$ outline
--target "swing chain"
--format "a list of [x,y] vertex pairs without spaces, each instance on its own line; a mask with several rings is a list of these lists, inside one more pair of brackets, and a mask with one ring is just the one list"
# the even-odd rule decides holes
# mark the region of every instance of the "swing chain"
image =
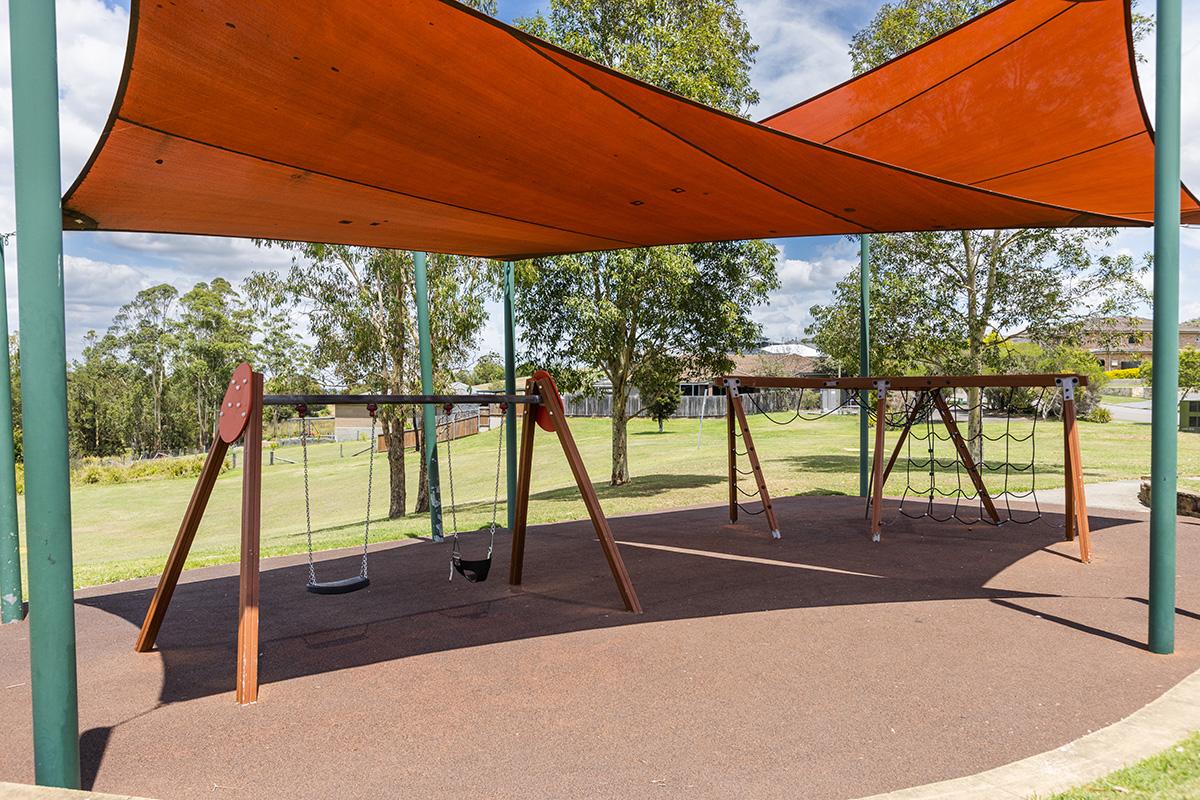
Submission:
[[497,526],[498,505],[500,493],[500,480],[504,441],[504,426],[507,415],[507,404],[500,404],[501,422],[498,431],[498,438],[496,468],[495,486],[491,521],[489,535],[489,543],[488,558],[492,557],[494,546],[494,539]]
[[[449,482],[451,520],[453,538],[454,542],[453,548],[456,555],[458,546],[458,530],[452,461],[451,442],[453,438],[453,405],[448,403],[443,408],[447,433],[446,445],[447,463],[447,470]],[[437,427],[435,424],[435,442],[436,436]]]
[[308,568],[310,585],[317,583],[313,554],[311,515],[311,502],[309,480],[309,465],[307,443],[307,428],[306,421],[308,409],[304,403],[296,406],[296,412],[300,419],[300,433],[302,448],[303,478],[305,505]]
[[378,439],[377,434],[377,405],[368,403],[367,408],[371,418],[370,446],[368,453],[368,473],[366,511],[366,516],[364,524],[364,534],[360,575],[364,579],[368,578],[368,555],[369,533],[371,518],[371,501],[373,490],[374,457],[376,453]]

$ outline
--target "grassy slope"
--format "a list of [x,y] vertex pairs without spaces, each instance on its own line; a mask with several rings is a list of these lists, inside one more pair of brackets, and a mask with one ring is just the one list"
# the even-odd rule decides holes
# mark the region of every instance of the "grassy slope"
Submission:
[[1154,800],[1189,800],[1200,797],[1200,734],[1195,734],[1167,751],[1079,788],[1055,795],[1048,800]]
[[[701,445],[697,448],[698,420],[671,420],[662,435],[650,421],[633,420],[629,440],[633,482],[622,488],[607,485],[610,449],[608,420],[574,419],[571,426],[608,514],[621,514],[720,502],[725,498],[725,425],[721,418],[705,420]],[[118,485],[78,486],[72,490],[76,584],[84,586],[159,572],[194,484],[191,480],[160,480]],[[771,490],[777,496],[858,492],[857,419],[832,416],[816,422],[798,421],[781,428],[756,415],[750,420]],[[314,539],[319,550],[361,542],[366,487],[367,457],[348,457],[357,447],[347,443],[343,459],[336,444],[311,447]],[[1138,476],[1149,470],[1149,425],[1115,422],[1105,425],[1081,424],[1086,481],[1093,482]],[[301,466],[278,463],[264,468],[263,555],[304,551],[304,509]],[[490,432],[456,442],[453,449],[459,528],[469,530],[485,526],[490,518],[498,433]],[[539,431],[534,468],[530,521],[536,523],[584,517],[585,513],[554,437]],[[189,560],[189,567],[237,560],[241,468],[220,477]],[[386,520],[387,477],[385,457],[377,455],[371,533],[373,542],[428,534],[428,515]],[[1037,424],[1037,487],[1062,486],[1061,427],[1052,421]],[[1200,435],[1180,434],[1180,474],[1200,475]],[[1011,443],[1009,457],[1013,463],[1029,460],[1031,443]],[[897,495],[905,488],[902,463],[886,488]],[[416,458],[407,458],[410,499],[415,496]],[[1003,457],[1002,443],[990,443],[985,450],[990,463]],[[1012,433],[1024,437],[1030,430],[1029,421],[1013,421]],[[299,461],[299,448],[281,448],[276,455]],[[1009,488],[1025,488],[1029,480],[1013,472]],[[1003,484],[1003,473],[995,473],[987,479],[994,492]],[[950,459],[949,445],[939,442],[937,457]],[[1002,421],[987,422],[989,436],[999,432]],[[442,449],[443,494],[448,498]],[[929,479],[914,472],[914,483]],[[501,502],[500,521],[503,526],[506,512]],[[914,455],[925,445],[914,443]]]

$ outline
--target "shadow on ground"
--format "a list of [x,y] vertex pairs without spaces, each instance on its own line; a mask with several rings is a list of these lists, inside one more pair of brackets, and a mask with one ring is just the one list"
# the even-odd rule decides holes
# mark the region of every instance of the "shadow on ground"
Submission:
[[[510,538],[497,533],[495,562],[488,582],[447,581],[449,545],[423,542],[383,546],[370,555],[370,588],[347,596],[320,596],[306,593],[307,567],[298,556],[264,562],[261,587],[262,681],[267,683],[433,652],[595,628],[776,609],[971,598],[1003,601],[1026,597],[1055,597],[1054,586],[1032,592],[988,588],[989,580],[1014,563],[1063,540],[1062,515],[1048,514],[1035,524],[998,528],[906,519],[892,508],[883,546],[870,543],[858,498],[782,498],[785,539],[773,542],[758,517],[723,526],[724,509],[712,508],[614,518],[611,525],[647,613],[638,616],[624,612],[589,522],[576,522],[530,528],[523,587],[507,585]],[[165,675],[159,702],[170,704],[232,689],[238,597],[236,566],[190,571],[178,588],[158,641]],[[152,583],[142,580],[141,588],[103,587],[76,600],[140,626],[152,594]],[[361,556],[343,552],[317,564],[322,581],[357,574]],[[479,557],[486,544],[480,536],[463,540],[465,557]],[[1093,532],[1128,521],[1092,516]],[[1108,633],[1064,620],[1064,624],[1102,636]],[[681,476],[680,480],[708,481],[707,476]],[[649,492],[656,484],[650,475],[643,482]]]

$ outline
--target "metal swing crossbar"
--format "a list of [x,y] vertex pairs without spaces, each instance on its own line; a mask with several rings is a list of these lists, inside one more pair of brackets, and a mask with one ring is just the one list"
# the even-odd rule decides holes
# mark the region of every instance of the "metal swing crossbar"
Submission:
[[[1011,375],[856,377],[790,377],[735,375],[723,376],[713,383],[726,394],[728,443],[729,519],[736,523],[739,509],[745,511],[738,501],[739,493],[759,496],[765,515],[773,537],[780,537],[780,529],[742,402],[743,393],[760,389],[836,389],[852,392],[842,406],[863,404],[874,421],[875,437],[867,502],[872,540],[881,540],[883,488],[915,423],[936,413],[956,451],[955,464],[961,464],[970,478],[981,506],[981,521],[997,524],[1002,521],[983,480],[982,472],[991,468],[985,463],[976,464],[942,391],[975,388],[1027,388],[1054,389],[1062,392],[1065,494],[1065,539],[1079,541],[1081,562],[1090,562],[1090,534],[1083,480],[1075,396],[1076,389],[1088,385],[1086,376],[1071,374],[1017,374]],[[915,392],[917,397],[895,421],[889,415],[887,407],[888,392]],[[747,455],[757,491],[746,493],[738,485],[738,475],[748,474],[737,466],[738,455]],[[885,466],[885,429],[900,429],[899,437]],[[865,404],[868,390],[877,393],[874,409]],[[738,450],[738,439],[744,443],[745,451]],[[1003,495],[1007,494],[1007,471]],[[804,418],[797,409],[796,418]]]
[[[172,597],[217,480],[223,470],[229,447],[241,439],[244,449],[242,483],[238,629],[236,655],[236,701],[241,704],[257,702],[259,684],[259,572],[262,504],[263,410],[266,406],[341,404],[382,405],[422,405],[511,404],[523,407],[509,579],[510,585],[521,585],[522,579],[535,434],[538,428],[556,435],[626,610],[640,614],[642,607],[569,426],[562,399],[549,373],[539,370],[527,380],[524,395],[264,395],[262,374],[243,363],[232,374],[219,412],[218,427],[142,625],[134,650],[145,653],[153,650]],[[458,555],[466,578],[482,579],[481,565]],[[365,563],[358,576],[347,580],[356,584],[365,578]]]

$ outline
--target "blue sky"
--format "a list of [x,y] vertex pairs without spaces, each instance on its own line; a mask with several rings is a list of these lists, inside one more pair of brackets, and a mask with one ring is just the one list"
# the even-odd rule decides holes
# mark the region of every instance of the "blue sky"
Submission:
[[[87,329],[105,330],[116,309],[144,287],[167,281],[185,291],[196,282],[220,275],[236,282],[253,270],[286,268],[288,258],[278,250],[262,251],[243,240],[130,234],[72,233],[65,235],[65,263],[69,354],[76,355]],[[739,0],[752,34],[760,49],[752,78],[763,99],[754,114],[760,118],[849,78],[848,42],[852,33],[868,21],[882,0]],[[71,182],[90,154],[109,111],[122,64],[128,25],[128,3],[109,0],[57,0],[64,186]],[[856,244],[843,238],[821,237],[783,241],[779,270],[782,286],[755,315],[769,336],[783,338],[802,336],[812,304],[826,301],[834,284],[857,264]],[[13,231],[11,102],[6,3],[0,5],[0,233]],[[1194,189],[1200,187],[1200,81],[1184,81],[1184,177]],[[1183,231],[1182,317],[1200,317],[1200,229]],[[1200,75],[1200,0],[1184,0],[1184,75]],[[1122,231],[1116,247],[1137,254],[1150,250],[1153,242],[1147,230]],[[500,16],[508,22],[547,5],[537,0],[500,0]],[[502,335],[497,313],[493,313],[479,344],[479,352],[499,349]],[[1145,42],[1142,48],[1152,59],[1140,69],[1141,83],[1153,108],[1153,42]],[[11,245],[7,252],[10,320],[16,326],[14,254]],[[1154,6],[1143,2],[1141,7],[1149,13]]]

